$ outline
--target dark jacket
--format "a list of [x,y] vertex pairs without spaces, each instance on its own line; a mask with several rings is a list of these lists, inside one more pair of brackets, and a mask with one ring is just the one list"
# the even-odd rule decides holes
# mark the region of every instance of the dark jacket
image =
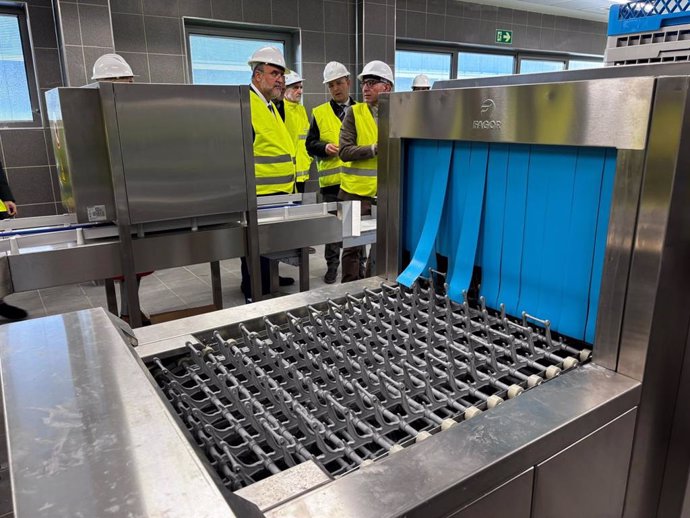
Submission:
[[[320,158],[327,158],[328,156],[325,149],[327,142],[320,140],[320,131],[314,117],[312,117],[310,128],[306,140],[306,148],[308,153],[312,156]],[[336,116],[342,121],[346,110],[332,99],[329,101]],[[349,105],[355,104],[355,101],[350,96]]]
[[2,162],[0,162],[0,200],[5,201],[10,201],[15,202],[15,199],[10,188],[7,178],[6,174],[3,167]]

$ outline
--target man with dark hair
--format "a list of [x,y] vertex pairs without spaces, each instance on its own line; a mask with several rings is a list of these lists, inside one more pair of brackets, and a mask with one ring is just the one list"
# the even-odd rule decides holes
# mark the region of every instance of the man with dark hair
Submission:
[[[322,104],[312,109],[312,120],[306,140],[306,149],[316,159],[320,190],[324,202],[337,202],[340,189],[341,173],[350,165],[340,160],[339,155],[339,136],[343,118],[347,109],[355,103],[350,94],[350,74],[347,68],[341,63],[332,61],[325,66],[323,74],[323,84],[327,85],[331,98],[328,102]],[[342,243],[326,243],[324,255],[327,265],[327,271],[324,277],[324,282],[328,284],[336,283],[337,273],[340,262],[340,251]]]

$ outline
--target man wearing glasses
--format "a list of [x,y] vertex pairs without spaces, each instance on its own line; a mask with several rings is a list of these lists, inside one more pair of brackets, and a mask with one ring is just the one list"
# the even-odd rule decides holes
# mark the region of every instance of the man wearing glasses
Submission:
[[[377,191],[378,98],[380,94],[390,92],[394,83],[393,73],[390,67],[382,61],[375,60],[366,64],[358,78],[360,80],[364,103],[355,104],[348,109],[343,120],[339,140],[339,157],[344,162],[351,162],[342,170],[339,200],[361,200],[361,215],[371,215],[371,205]],[[371,275],[371,256],[367,262],[365,246],[342,249],[342,283],[364,278]]]
[[[285,61],[281,51],[274,47],[266,46],[254,52],[248,62],[252,70],[250,98],[251,115],[254,138],[253,147],[257,196],[292,193],[295,185],[295,149],[293,140],[275,106],[273,100],[280,96],[284,87],[286,67]],[[245,258],[241,258],[242,288],[246,303],[252,302],[250,277]],[[268,259],[261,257],[262,294],[270,294],[270,268]],[[294,278],[280,278],[280,286],[294,284]]]

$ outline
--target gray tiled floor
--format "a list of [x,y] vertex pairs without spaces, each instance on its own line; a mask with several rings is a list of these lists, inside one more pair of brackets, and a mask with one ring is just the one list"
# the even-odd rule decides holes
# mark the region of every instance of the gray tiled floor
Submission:
[[[155,314],[212,304],[210,269],[209,264],[198,264],[179,268],[160,270],[142,279],[140,290],[141,307],[149,314]],[[29,318],[33,318],[97,307],[107,308],[104,286],[92,282],[73,285],[69,285],[14,294],[5,297],[6,302],[26,309],[29,313]],[[244,304],[244,298],[240,291],[240,259],[229,259],[221,262],[221,274],[224,308]],[[318,246],[315,254],[310,255],[310,289],[324,286],[323,279],[326,269],[326,264],[323,258],[323,246]],[[295,278],[295,285],[280,290],[285,294],[299,292],[298,268],[280,263],[280,275]]]

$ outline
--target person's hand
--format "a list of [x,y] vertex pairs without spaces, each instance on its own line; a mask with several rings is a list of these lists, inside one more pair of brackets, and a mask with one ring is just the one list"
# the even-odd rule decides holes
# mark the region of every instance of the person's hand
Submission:
[[372,150],[375,156],[377,156],[378,152],[378,147],[377,143],[376,143],[372,145]]
[[326,153],[330,156],[337,156],[339,151],[339,146],[336,145],[331,143],[327,143],[325,149]]
[[11,201],[6,201],[5,204],[9,215],[14,217],[17,213],[17,207],[15,203]]

